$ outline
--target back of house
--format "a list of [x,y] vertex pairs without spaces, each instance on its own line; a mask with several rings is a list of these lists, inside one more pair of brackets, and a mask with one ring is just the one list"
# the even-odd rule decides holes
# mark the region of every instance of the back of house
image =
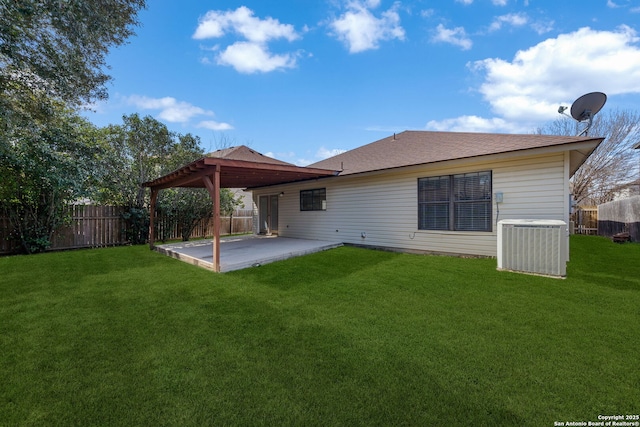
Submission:
[[338,171],[337,175],[252,189],[257,215],[254,228],[257,233],[272,233],[287,237],[323,240],[399,250],[496,257],[497,253],[497,224],[502,219],[525,219],[560,220],[568,224],[571,209],[570,178],[603,139],[592,137],[580,137],[413,131],[405,131],[316,163],[308,167]]

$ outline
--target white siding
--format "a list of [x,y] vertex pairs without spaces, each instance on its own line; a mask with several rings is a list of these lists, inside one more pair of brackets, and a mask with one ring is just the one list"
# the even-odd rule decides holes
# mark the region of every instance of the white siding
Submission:
[[[279,234],[286,237],[305,238],[411,250],[487,256],[497,256],[495,225],[498,219],[556,219],[568,221],[567,173],[564,153],[552,154],[489,162],[462,162],[406,168],[382,172],[324,179],[255,190],[253,195],[285,193],[279,200]],[[423,177],[491,170],[493,178],[493,192],[503,192],[503,202],[499,206],[499,218],[495,202],[493,206],[494,232],[461,232],[417,230],[417,179]],[[299,211],[299,190],[314,188],[327,188],[327,211]]]

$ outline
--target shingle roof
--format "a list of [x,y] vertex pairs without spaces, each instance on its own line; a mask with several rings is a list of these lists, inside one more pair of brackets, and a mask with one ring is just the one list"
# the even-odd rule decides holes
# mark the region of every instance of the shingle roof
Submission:
[[293,164],[272,158],[262,154],[246,146],[241,145],[218,150],[207,154],[206,157],[213,157],[234,160],[238,160],[262,163],[272,164],[293,166]]
[[337,170],[341,170],[340,176],[372,171],[482,156],[548,147],[567,145],[567,151],[571,150],[571,145],[583,142],[592,142],[593,147],[581,154],[586,158],[604,138],[524,134],[462,133],[450,132],[414,131],[404,131],[404,132],[388,137],[310,165],[308,167]]
[[246,188],[259,187],[337,175],[337,171],[298,166],[266,156],[245,146],[238,146],[216,151],[157,179],[142,184],[143,186],[158,190],[173,187],[206,187],[203,177],[219,172],[221,188]]

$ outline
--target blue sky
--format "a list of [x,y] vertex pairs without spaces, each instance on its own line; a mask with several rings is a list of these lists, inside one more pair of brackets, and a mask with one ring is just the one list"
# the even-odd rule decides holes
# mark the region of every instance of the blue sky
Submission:
[[223,144],[247,145],[258,151],[301,166],[405,130],[429,130],[528,133],[558,117],[558,105],[567,105],[586,92],[601,91],[609,95],[605,109],[640,109],[640,1],[596,0],[585,2],[534,0],[313,0],[249,0],[245,1],[153,0],[140,15],[141,25],[126,45],[112,50],[107,59],[113,80],[109,85],[109,101],[93,105],[87,116],[98,126],[121,123],[122,114],[150,115],[165,123],[172,131],[199,135],[204,149],[211,152]]

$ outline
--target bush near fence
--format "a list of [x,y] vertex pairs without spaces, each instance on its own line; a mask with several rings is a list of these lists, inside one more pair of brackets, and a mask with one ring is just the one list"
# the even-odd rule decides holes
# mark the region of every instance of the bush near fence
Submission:
[[[70,207],[70,223],[54,233],[51,247],[47,250],[59,250],[113,246],[128,244],[125,231],[126,221],[121,217],[126,208],[112,206],[74,205]],[[253,229],[253,211],[249,209],[237,209],[231,217],[221,217],[220,235],[251,233]],[[19,242],[8,239],[11,231],[8,218],[0,217],[0,256],[14,253],[20,249]],[[199,223],[194,229],[190,237],[191,239],[213,237],[213,220],[207,220]],[[182,238],[176,226],[167,235],[170,240]],[[158,227],[162,227],[166,222],[160,217],[158,221]]]
[[602,236],[611,237],[616,234],[624,232],[629,232],[632,242],[640,242],[640,196],[634,196],[629,198],[606,203],[598,206],[598,234]]

